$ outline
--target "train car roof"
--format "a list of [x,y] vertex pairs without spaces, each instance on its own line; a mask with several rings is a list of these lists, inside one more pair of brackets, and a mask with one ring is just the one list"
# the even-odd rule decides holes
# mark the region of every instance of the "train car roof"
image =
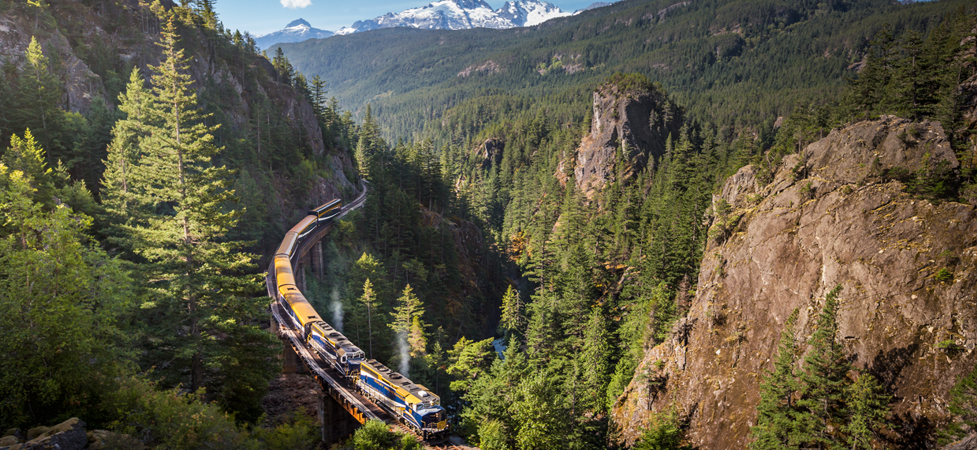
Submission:
[[376,360],[371,359],[361,363],[362,370],[367,366],[386,382],[395,387],[398,394],[410,403],[427,402],[434,399],[438,401],[438,396],[436,396],[427,389],[414,383],[406,377],[388,368]]
[[314,326],[318,326],[322,329],[324,337],[330,341],[333,346],[341,350],[345,353],[350,353],[361,352],[362,350],[354,344],[341,333],[322,320],[321,322],[314,324]]
[[289,233],[297,233],[297,236],[301,232],[307,229],[308,227],[316,222],[316,216],[307,215],[294,226],[294,227],[289,230]]
[[295,286],[295,279],[291,271],[277,271],[276,276],[276,285],[281,291],[283,286]]
[[279,292],[282,297],[286,299],[287,303],[291,304],[296,301],[300,301],[307,302],[307,301],[301,292],[298,287],[293,284],[285,284],[279,286]]
[[283,240],[280,245],[277,249],[276,254],[278,256],[283,256],[287,258],[291,255],[297,240],[298,232],[293,232],[293,230],[289,230],[285,235]]
[[299,294],[299,298],[295,297],[291,299],[287,299],[291,308],[300,322],[305,327],[310,322],[318,322],[322,320],[315,310],[301,294]]
[[309,211],[312,213],[318,214],[330,209],[337,207],[341,203],[340,199],[335,199],[312,209]]

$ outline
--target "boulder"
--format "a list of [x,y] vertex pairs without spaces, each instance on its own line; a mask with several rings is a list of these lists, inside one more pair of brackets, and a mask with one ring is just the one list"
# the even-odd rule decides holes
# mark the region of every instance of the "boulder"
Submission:
[[11,448],[11,450],[78,450],[85,449],[88,444],[88,439],[84,422],[78,418],[72,418],[52,427],[41,427],[33,428],[29,431],[28,436],[30,440],[18,447]]

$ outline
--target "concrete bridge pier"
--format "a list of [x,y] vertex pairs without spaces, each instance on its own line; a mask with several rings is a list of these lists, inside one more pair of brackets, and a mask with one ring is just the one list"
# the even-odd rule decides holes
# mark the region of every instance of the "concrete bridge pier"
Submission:
[[307,288],[305,282],[305,266],[304,262],[301,258],[299,262],[298,260],[294,271],[294,279],[297,286],[301,291],[306,291]]
[[361,424],[339,403],[333,397],[326,395],[320,395],[318,402],[318,416],[321,428],[321,441],[328,446],[339,442],[352,435]]
[[323,257],[322,241],[317,241],[313,250],[311,253],[311,266],[315,275],[317,280],[322,281],[323,276],[324,274]]
[[284,345],[283,348],[282,358],[283,364],[282,373],[286,374],[297,373],[306,373],[307,371],[304,363],[300,359],[300,358],[294,349],[289,345]]

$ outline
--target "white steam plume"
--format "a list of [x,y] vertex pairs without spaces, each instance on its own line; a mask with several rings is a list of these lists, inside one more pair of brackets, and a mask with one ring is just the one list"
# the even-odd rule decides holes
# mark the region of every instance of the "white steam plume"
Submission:
[[399,372],[406,377],[409,377],[409,362],[410,358],[409,353],[409,346],[407,340],[407,333],[403,332],[399,332],[397,336],[397,346],[399,353]]
[[343,308],[339,298],[339,294],[336,288],[333,288],[331,295],[331,308],[333,316],[333,327],[339,332],[343,333]]

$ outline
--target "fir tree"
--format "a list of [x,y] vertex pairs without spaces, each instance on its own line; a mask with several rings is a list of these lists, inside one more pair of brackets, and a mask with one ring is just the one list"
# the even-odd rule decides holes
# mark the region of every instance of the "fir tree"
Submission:
[[795,404],[793,395],[798,389],[797,375],[794,369],[796,358],[795,353],[794,328],[799,312],[796,308],[788,318],[782,331],[773,371],[767,370],[760,385],[760,399],[756,408],[757,414],[756,425],[750,429],[755,440],[748,445],[752,450],[798,448],[801,436],[798,435],[796,423],[800,416],[800,410]]
[[368,357],[374,359],[373,352],[373,332],[371,323],[372,309],[376,309],[377,305],[376,297],[370,280],[369,278],[365,280],[363,287],[363,293],[359,299],[360,303],[366,308],[366,312],[368,332]]
[[800,441],[801,445],[826,449],[839,447],[841,443],[836,440],[831,430],[846,423],[846,410],[848,380],[847,374],[851,367],[840,344],[836,341],[837,327],[836,319],[837,297],[842,288],[839,284],[826,295],[824,307],[818,319],[817,328],[808,343],[811,349],[805,358],[799,386],[800,396],[797,405],[809,412],[799,418],[800,433],[808,436],[807,440]]
[[[128,235],[122,240],[141,260],[141,278],[148,297],[143,306],[153,320],[148,324],[149,346],[144,363],[157,365],[157,373],[170,384],[185,383],[192,391],[204,386],[220,386],[223,391],[243,389],[261,393],[274,370],[265,360],[274,353],[274,337],[256,333],[250,320],[261,315],[264,300],[252,296],[258,288],[256,279],[245,274],[253,265],[253,256],[242,251],[245,243],[226,239],[227,232],[235,226],[241,211],[227,207],[236,200],[230,188],[230,170],[214,165],[210,159],[220,151],[213,143],[213,133],[217,127],[204,125],[182,50],[177,48],[178,35],[171,15],[162,33],[163,62],[153,69],[152,94],[147,105],[136,74],[131,78],[129,123],[116,129],[114,155],[122,162],[137,154],[139,159],[122,183],[109,183],[126,193],[119,195],[126,210],[138,209],[140,213],[125,227]],[[253,351],[235,352],[236,345],[247,346]],[[250,367],[258,370],[242,372],[239,367]]]
[[134,168],[139,159],[141,140],[148,136],[149,130],[152,99],[150,91],[144,87],[144,80],[138,68],[134,67],[130,75],[130,79],[125,92],[119,95],[119,109],[125,116],[116,122],[112,130],[112,140],[109,146],[101,185],[101,198],[106,216],[105,221],[110,224],[110,242],[117,245],[127,245],[127,241],[122,237],[129,232],[124,227],[136,214],[134,196],[130,185],[135,181]]
[[[519,335],[523,335],[526,324],[523,315],[521,298],[519,293],[509,285],[502,300],[500,321],[498,327],[501,330],[511,335],[515,334]],[[512,346],[518,342],[511,342]]]
[[387,325],[397,333],[403,333],[407,335],[412,327],[413,319],[420,317],[425,312],[421,302],[418,297],[414,294],[410,285],[407,284],[401,295],[397,300],[398,305],[391,314],[392,318],[392,322]]
[[60,101],[62,94],[62,84],[51,71],[49,60],[44,54],[38,41],[33,37],[25,52],[27,63],[25,71],[20,78],[18,103],[22,106],[14,111],[20,113],[16,121],[24,127],[33,129],[38,136],[40,144],[47,150],[48,163],[53,166],[58,159],[67,162],[67,156],[64,152],[64,145],[60,141],[60,132],[64,114],[60,109]]
[[605,319],[599,307],[594,307],[586,324],[579,364],[583,373],[575,389],[584,396],[583,403],[587,410],[595,412],[603,411],[606,403],[605,394],[609,379],[608,368],[609,345],[606,329]]
[[869,450],[873,449],[872,441],[877,436],[877,432],[885,425],[889,410],[889,403],[892,397],[886,394],[877,379],[872,375],[863,373],[851,384],[847,388],[847,409],[849,417],[849,421],[843,430],[847,433],[847,446],[852,450],[860,449]]

